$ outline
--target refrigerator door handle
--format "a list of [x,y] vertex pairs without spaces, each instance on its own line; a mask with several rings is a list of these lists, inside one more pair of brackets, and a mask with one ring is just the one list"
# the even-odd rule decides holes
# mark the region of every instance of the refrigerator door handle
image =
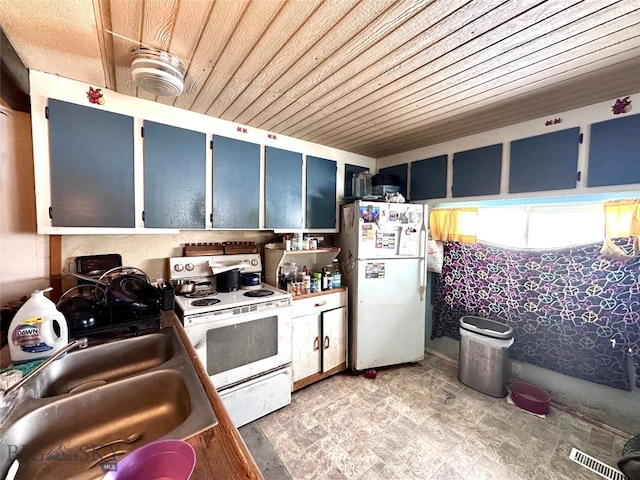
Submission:
[[418,283],[419,285],[420,300],[423,301],[425,297],[426,289],[426,253],[427,235],[427,231],[423,222],[420,232],[420,261],[419,272],[420,278]]
[[[420,300],[423,301],[425,297],[426,287],[423,278],[421,278],[419,286]],[[424,263],[425,261],[422,257],[420,260],[420,267],[421,277],[423,277],[424,277]]]

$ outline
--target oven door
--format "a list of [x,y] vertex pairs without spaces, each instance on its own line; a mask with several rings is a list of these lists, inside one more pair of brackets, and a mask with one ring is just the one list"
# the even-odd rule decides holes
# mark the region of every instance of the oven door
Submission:
[[260,311],[226,316],[222,313],[211,313],[188,316],[184,316],[185,331],[215,388],[220,391],[252,378],[260,376],[291,363],[292,358],[291,343],[291,305]]

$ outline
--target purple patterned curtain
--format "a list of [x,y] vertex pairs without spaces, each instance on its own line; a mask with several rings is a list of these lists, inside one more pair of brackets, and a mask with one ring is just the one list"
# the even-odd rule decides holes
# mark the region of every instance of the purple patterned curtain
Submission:
[[[464,244],[447,241],[444,245],[444,264],[435,289],[432,339],[443,336],[459,339],[459,318],[464,315],[475,315],[507,323],[514,328],[515,342],[510,349],[510,357],[571,376],[625,390],[631,390],[627,359],[632,356],[638,376],[636,382],[640,388],[640,258],[623,261],[614,261],[600,255],[600,245],[588,245],[559,250],[518,250],[482,244]],[[624,246],[631,243],[629,238],[615,242]]]

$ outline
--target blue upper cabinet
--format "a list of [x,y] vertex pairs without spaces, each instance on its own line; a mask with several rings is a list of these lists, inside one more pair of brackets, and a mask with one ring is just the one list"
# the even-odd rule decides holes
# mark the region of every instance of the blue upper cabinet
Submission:
[[445,198],[447,193],[447,155],[443,155],[412,162],[410,165],[411,171],[411,181],[410,200],[414,201],[441,198]]
[[269,229],[303,229],[302,214],[302,154],[268,146],[265,149],[265,227]]
[[336,209],[336,188],[337,166],[336,161],[311,156],[307,156],[306,161],[306,229],[335,229],[337,226]]
[[97,109],[49,99],[47,108],[48,117],[51,199],[50,213],[53,227],[101,227],[130,228],[135,227],[134,158],[134,141],[133,118]]
[[144,227],[156,228],[205,229],[206,153],[206,134],[149,121],[145,121],[143,134],[144,148]]
[[353,190],[352,185],[353,175],[366,171],[371,170],[367,167],[352,165],[347,163],[345,166],[344,189],[344,197],[347,198],[353,196]]
[[500,183],[502,159],[502,144],[497,144],[480,148],[455,153],[453,157],[453,174],[452,197],[465,197],[487,195],[500,193]]
[[509,193],[514,193],[569,189],[575,189],[577,180],[578,147],[580,142],[580,128],[573,128],[518,140],[511,142],[511,147],[509,181]]
[[588,179],[587,183],[589,187],[640,183],[640,115],[636,114],[597,123],[591,125]]
[[408,198],[407,191],[408,167],[407,162],[402,164],[396,165],[379,169],[378,173],[393,175],[397,175],[400,180],[400,193],[406,198]]
[[214,228],[241,228],[254,229],[259,228],[260,196],[260,145],[240,140],[214,135],[213,140],[213,220],[212,224]]

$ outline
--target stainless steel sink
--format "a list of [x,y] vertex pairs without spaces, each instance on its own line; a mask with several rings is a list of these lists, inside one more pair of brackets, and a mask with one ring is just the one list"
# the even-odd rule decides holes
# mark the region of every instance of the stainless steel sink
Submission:
[[131,338],[92,347],[87,350],[78,350],[51,364],[34,382],[34,395],[41,397],[49,397],[77,391],[131,376],[151,369],[167,362],[173,358],[179,345],[177,337],[168,334],[170,329],[165,329],[160,332],[139,337]]
[[[0,434],[0,478],[4,478],[13,460],[17,458],[20,464],[16,479],[43,479],[100,478],[105,467],[129,452],[149,442],[163,438],[186,439],[215,425],[217,420],[190,359],[173,326],[153,334],[109,343],[70,353],[53,363],[37,377],[25,383],[21,399],[2,422]],[[96,449],[101,445],[142,433],[141,437],[131,443],[122,442]]]

